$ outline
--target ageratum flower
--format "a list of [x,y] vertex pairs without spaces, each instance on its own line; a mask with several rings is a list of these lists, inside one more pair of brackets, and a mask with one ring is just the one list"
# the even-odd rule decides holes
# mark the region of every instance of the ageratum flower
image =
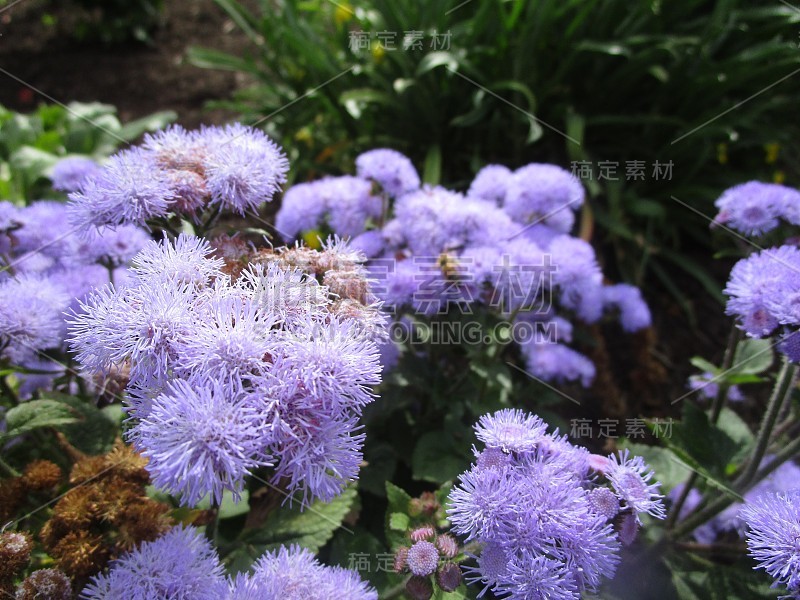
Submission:
[[[538,417],[518,411],[506,410],[482,418],[475,430],[488,447],[477,455],[477,463],[460,476],[449,497],[448,515],[454,532],[480,544],[481,549],[476,566],[465,568],[467,582],[483,584],[480,598],[490,589],[496,596],[519,600],[534,598],[560,598],[578,600],[583,592],[596,590],[606,578],[613,577],[619,560],[620,542],[610,520],[623,508],[612,490],[599,484],[596,476],[591,472],[588,451],[571,445],[564,437],[546,433],[544,424]],[[641,459],[624,463],[639,477]],[[615,461],[606,459],[603,463],[612,473]]]
[[391,198],[397,198],[406,193],[416,190],[420,187],[420,179],[418,173],[409,159],[399,152],[389,149],[374,149],[358,156],[356,160],[356,168],[358,177],[374,180]]
[[[321,253],[299,248],[258,254],[260,262],[243,270],[235,281],[225,272],[223,260],[209,256],[210,246],[200,239],[180,236],[174,243],[149,244],[134,260],[132,281],[123,288],[108,286],[93,293],[71,318],[70,341],[80,363],[91,372],[130,367],[126,403],[133,424],[127,436],[149,460],[148,468],[156,485],[179,496],[182,504],[194,504],[208,493],[218,502],[226,490],[237,496],[252,468],[274,466],[273,481],[298,494],[304,507],[312,498],[333,499],[359,474],[364,438],[358,421],[363,407],[374,399],[372,387],[380,382],[378,341],[385,339],[384,323],[372,301],[357,257],[339,242],[329,242]],[[363,293],[363,302],[335,297],[316,277],[326,281],[341,268]]]
[[71,202],[69,208],[72,222],[80,227],[128,224],[146,225],[149,220],[177,214],[197,220],[203,209],[210,208],[242,214],[257,209],[262,203],[271,201],[287,178],[288,162],[281,149],[261,131],[235,124],[222,127],[208,127],[196,132],[188,132],[176,126],[154,135],[146,136],[144,145],[113,155],[108,163],[70,195]]
[[641,457],[629,457],[629,450],[625,449],[617,455],[610,455],[611,465],[606,475],[619,499],[623,504],[623,509],[632,509],[637,516],[642,513],[646,513],[661,520],[666,516],[662,501],[663,497],[658,491],[661,483],[657,482],[649,483],[655,473],[650,470]]
[[61,159],[54,166],[50,175],[54,189],[65,192],[71,192],[78,191],[84,182],[88,179],[96,175],[100,170],[100,166],[90,158],[79,156],[73,156]]
[[82,600],[110,600],[114,598],[124,598],[132,600],[151,600],[155,598],[176,598],[198,600],[219,600],[227,597],[228,587],[221,562],[210,542],[197,529],[178,526],[155,541],[142,543],[138,548],[115,561],[108,573],[95,576],[81,594]]
[[155,486],[181,497],[183,504],[196,505],[208,492],[216,503],[221,502],[223,490],[231,490],[238,500],[246,476],[253,468],[273,465],[266,451],[272,417],[251,394],[243,390],[236,391],[219,382],[190,380],[172,382],[165,392],[154,399],[128,436],[143,456],[149,459],[148,469],[151,473]]
[[285,599],[324,600],[339,598],[350,600],[377,600],[378,596],[376,590],[367,583],[361,580],[357,572],[339,567],[330,567],[320,564],[308,550],[295,545],[288,548],[282,546],[277,550],[266,553],[256,562],[252,574],[239,575],[231,583],[230,600],[281,600]]
[[512,219],[520,223],[542,222],[564,233],[570,232],[574,223],[574,211],[582,205],[585,194],[583,186],[575,176],[556,165],[531,163],[515,171],[509,180],[504,201],[504,209]]
[[501,204],[505,197],[511,175],[511,171],[506,166],[490,164],[482,168],[476,175],[471,184],[466,196],[479,198],[493,202],[497,204]]
[[204,175],[212,205],[218,205],[224,210],[244,214],[271,200],[285,182],[289,164],[281,149],[261,131],[237,123],[220,128],[212,127],[202,129],[197,136],[202,140],[206,154],[203,161]]
[[762,235],[776,228],[782,218],[795,225],[800,223],[800,192],[782,185],[752,181],[727,189],[715,203],[719,211],[714,220],[714,224],[722,224],[746,235]]
[[797,542],[800,538],[800,491],[796,490],[781,494],[765,494],[748,503],[742,508],[741,515],[748,525],[747,542],[750,555],[758,561],[758,568],[763,569],[775,579],[775,585],[785,585],[793,598],[800,597],[800,547]]
[[[788,323],[794,319],[794,305],[800,289],[800,250],[793,246],[782,246],[759,252],[737,262],[731,271],[728,283],[724,291],[729,297],[726,309],[727,314],[735,316],[739,319],[739,327],[752,337],[762,337],[770,335],[777,327],[779,322]],[[795,321],[791,323],[797,326],[800,322]]]
[[604,308],[618,311],[623,330],[627,332],[634,332],[650,326],[652,321],[650,310],[644,301],[640,289],[627,284],[608,285],[602,288]]
[[110,158],[107,164],[94,176],[84,182],[80,189],[68,195],[71,201],[69,208],[72,223],[80,227],[129,224],[145,225],[149,219],[165,216],[170,210],[175,198],[166,174],[155,162],[152,155],[139,148],[132,148],[120,152]]

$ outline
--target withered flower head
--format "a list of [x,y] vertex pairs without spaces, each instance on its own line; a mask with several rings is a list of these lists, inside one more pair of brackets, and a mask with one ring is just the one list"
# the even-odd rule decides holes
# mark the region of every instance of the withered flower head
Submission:
[[32,541],[29,535],[24,532],[15,532],[10,531],[0,534],[0,582],[9,580],[16,576],[28,564],[32,547]]
[[22,478],[23,484],[29,491],[45,491],[53,488],[57,486],[61,480],[62,476],[61,469],[53,462],[46,460],[35,460],[26,467]]
[[72,589],[70,581],[65,574],[58,570],[54,569],[43,569],[35,572],[25,579],[16,592],[16,600],[40,600],[45,598],[48,600],[70,600],[72,597]]

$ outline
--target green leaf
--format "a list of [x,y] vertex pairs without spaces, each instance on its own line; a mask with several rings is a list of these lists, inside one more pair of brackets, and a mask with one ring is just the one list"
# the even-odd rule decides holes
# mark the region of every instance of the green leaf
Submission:
[[684,406],[682,421],[674,424],[672,436],[663,438],[665,442],[680,460],[697,472],[711,484],[740,500],[739,495],[731,489],[726,481],[727,467],[741,449],[737,441],[720,428],[712,425],[706,413],[688,401]]
[[398,512],[390,514],[389,519],[389,528],[394,531],[403,532],[407,531],[410,524],[410,518],[407,514]]
[[409,494],[399,487],[387,480],[386,485],[386,494],[388,502],[388,514],[399,512],[407,513],[409,508],[409,504],[412,498]]
[[736,348],[731,374],[758,375],[768,370],[773,365],[774,357],[773,342],[769,339],[752,339],[748,338],[739,342]]
[[425,159],[424,165],[423,182],[433,185],[439,184],[441,176],[441,166],[442,160],[441,149],[439,145],[432,145],[429,149]]
[[[243,489],[239,502],[236,501],[233,494],[230,490],[224,490],[222,500],[219,506],[218,514],[220,519],[226,519],[246,514],[250,511],[249,502],[249,492]],[[210,509],[211,505],[210,496],[205,496],[198,504],[196,508],[201,509]]]
[[111,450],[119,432],[119,423],[115,420],[110,412],[105,412],[94,405],[75,397],[63,394],[49,393],[49,399],[62,403],[72,408],[74,412],[78,417],[76,422],[58,426],[59,430],[63,432],[70,443],[83,453],[94,455],[103,454]]
[[412,456],[412,471],[415,479],[440,483],[446,482],[454,479],[469,466],[469,458],[453,446],[452,437],[437,431],[425,433],[420,439],[415,446]]
[[270,514],[265,523],[257,529],[244,531],[240,539],[247,547],[249,553],[255,559],[265,552],[283,545],[297,544],[315,553],[326,544],[340,526],[344,518],[350,511],[357,497],[356,487],[351,487],[328,503],[317,500],[303,511],[284,506]]
[[23,403],[9,410],[6,414],[6,421],[7,431],[2,437],[6,438],[23,434],[38,428],[62,426],[77,422],[79,415],[68,405],[55,400],[41,399]]
[[715,376],[719,373],[719,368],[710,362],[700,357],[694,357],[690,359],[690,363],[695,367],[704,372],[708,372]]
[[[666,561],[672,572],[672,579],[680,600],[750,600],[760,598],[775,598],[775,590],[770,587],[770,578],[762,572],[753,570],[751,563],[745,559],[732,566],[724,566],[697,560],[697,565],[686,565],[673,560]],[[684,559],[681,563],[688,562]]]
[[177,113],[169,110],[153,113],[139,119],[134,120],[122,125],[119,131],[119,137],[129,141],[134,140],[144,133],[158,130],[173,122],[177,119]]

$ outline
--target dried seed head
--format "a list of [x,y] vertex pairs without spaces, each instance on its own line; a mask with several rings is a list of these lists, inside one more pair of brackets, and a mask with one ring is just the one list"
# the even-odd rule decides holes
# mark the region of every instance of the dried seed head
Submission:
[[70,600],[72,597],[72,589],[70,581],[64,573],[56,569],[43,569],[35,572],[25,579],[16,592],[16,600],[40,600],[44,598],[48,600]]
[[57,486],[61,480],[62,476],[61,470],[55,463],[45,460],[37,460],[30,463],[25,469],[23,476],[23,485],[30,491],[45,491],[53,488]]
[[14,532],[11,531],[0,534],[0,581],[8,581],[14,577],[27,566],[32,548],[32,541],[29,535],[23,532]]

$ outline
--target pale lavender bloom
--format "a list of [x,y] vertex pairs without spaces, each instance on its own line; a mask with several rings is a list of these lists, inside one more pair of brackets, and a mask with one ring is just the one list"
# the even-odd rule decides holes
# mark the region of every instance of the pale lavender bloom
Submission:
[[52,183],[54,189],[65,192],[71,192],[78,191],[82,185],[84,181],[96,175],[100,170],[99,165],[93,160],[87,157],[79,156],[71,156],[59,160],[54,166],[50,176]]
[[480,198],[500,204],[503,202],[512,173],[506,166],[491,164],[483,167],[476,175],[471,184],[466,196]]
[[587,357],[568,347],[557,343],[544,342],[540,343],[534,340],[521,346],[521,350],[526,362],[527,369],[531,374],[544,380],[553,382],[578,381],[585,387],[589,386],[596,373],[594,365]]
[[439,553],[434,544],[428,541],[422,540],[413,544],[408,550],[406,559],[408,567],[413,574],[419,576],[426,576],[430,575],[436,570],[439,560]]
[[782,185],[752,181],[731,188],[725,191],[715,204],[720,211],[714,219],[714,224],[722,224],[746,235],[762,235],[776,228],[779,223],[779,218],[785,218],[791,223],[800,225],[800,192]]
[[378,595],[375,589],[361,579],[356,571],[335,567],[321,565],[308,550],[293,545],[288,548],[284,546],[266,553],[256,562],[252,575],[240,575],[232,581],[229,600],[320,600],[339,598],[350,600],[378,600]]
[[235,295],[215,295],[198,308],[197,321],[192,335],[188,336],[181,345],[181,360],[178,369],[181,373],[202,373],[210,379],[231,384],[242,379],[247,380],[264,375],[269,365],[263,358],[276,352],[277,342],[275,329],[279,322],[277,316],[264,310],[253,300]]
[[271,201],[286,180],[289,164],[282,150],[263,132],[237,123],[220,128],[207,128],[200,131],[198,137],[204,141],[207,152],[203,161],[205,180],[212,204],[217,204],[223,209],[242,214],[254,210],[264,203]]
[[222,276],[221,268],[225,264],[223,259],[212,256],[213,250],[208,241],[203,238],[182,234],[173,242],[164,241],[160,243],[151,240],[145,246],[133,259],[133,271],[139,281],[146,282],[160,282],[202,288],[206,287],[213,279]]
[[358,156],[356,160],[356,170],[359,177],[376,181],[390,197],[397,198],[420,187],[420,179],[415,168],[409,159],[399,152],[389,149],[374,149]]
[[380,197],[372,195],[370,183],[365,180],[350,176],[326,178],[315,182],[314,193],[317,201],[325,208],[326,222],[334,234],[345,237],[351,237],[362,233],[365,229],[369,220],[380,217],[382,209],[382,201]]
[[292,185],[284,194],[281,203],[281,207],[275,218],[275,228],[287,242],[296,238],[302,233],[316,229],[322,221],[328,207],[322,201],[318,193],[319,185],[317,181]]
[[[715,380],[715,375],[709,372],[690,376],[688,382],[688,386],[690,390],[699,392],[700,397],[710,400],[715,398],[719,391],[719,385]],[[743,401],[744,397],[739,387],[735,385],[728,386],[726,396],[727,400],[733,402],[738,402]]]
[[244,478],[257,466],[271,466],[272,462],[265,450],[270,441],[270,415],[262,413],[247,393],[231,386],[194,379],[190,381],[176,381],[170,384],[166,391],[152,401],[146,414],[134,414],[139,420],[128,433],[128,437],[148,461],[147,468],[155,485],[179,497],[183,505],[193,506],[208,494],[217,505],[221,500],[224,491],[232,491],[235,500],[239,498],[244,484]]
[[606,475],[617,495],[623,503],[623,508],[633,510],[638,521],[640,513],[646,513],[656,518],[662,519],[666,516],[662,500],[663,496],[657,491],[660,486],[659,482],[649,483],[654,474],[640,457],[629,458],[629,450],[625,449],[617,455],[609,455],[612,464],[610,470]]
[[[783,246],[759,252],[737,262],[732,269],[725,292],[729,297],[725,313],[739,317],[739,327],[753,337],[763,337],[771,334],[780,322],[774,312],[777,307],[784,317],[789,317],[791,310],[790,300],[795,294],[789,298],[776,296],[778,288],[785,288],[795,283],[795,289],[800,289],[800,250],[792,246]],[[782,307],[776,306],[778,302]]]
[[[619,542],[606,516],[600,514],[591,499],[600,493],[590,494],[586,452],[573,447],[563,438],[547,435],[544,430],[545,425],[538,417],[519,411],[508,410],[485,416],[477,428],[480,437],[487,440],[487,449],[478,454],[478,464],[460,476],[449,497],[448,515],[454,532],[481,543],[482,548],[476,567],[466,568],[467,582],[483,584],[480,598],[490,589],[497,595],[518,600],[530,598],[567,598],[577,600],[583,591],[595,591],[605,578],[612,578],[619,560]],[[504,444],[510,452],[504,452],[493,444]]]
[[65,227],[68,213],[67,205],[61,202],[41,200],[18,210],[16,220],[22,227],[13,231],[14,251],[18,256],[27,253],[38,253],[57,259],[68,252],[70,240],[76,236]]
[[520,223],[542,222],[564,233],[569,232],[574,222],[573,211],[580,207],[584,200],[584,188],[578,179],[569,172],[555,165],[532,163],[515,171],[509,181],[504,203],[504,209],[514,220]]
[[602,287],[604,309],[612,308],[618,311],[623,330],[627,332],[634,332],[650,326],[652,322],[651,314],[647,305],[642,297],[641,290],[626,283]]
[[212,545],[197,529],[177,526],[155,541],[141,543],[137,548],[112,563],[108,573],[96,575],[80,595],[83,600],[109,600],[113,599],[140,600],[152,600],[156,598],[168,598],[186,600],[219,600],[227,597],[228,589],[223,567]]
[[775,579],[775,585],[785,585],[792,597],[800,597],[800,547],[797,542],[800,537],[800,489],[781,494],[765,494],[747,503],[741,511],[741,516],[748,524],[747,543],[750,555],[758,561],[757,568],[763,569]]
[[145,225],[149,219],[165,216],[170,212],[175,196],[165,171],[159,168],[152,155],[139,148],[131,148],[112,156],[102,170],[93,177],[85,181],[80,190],[70,194],[69,209],[72,223],[78,227],[128,224]]
[[395,203],[395,216],[402,233],[404,242],[413,254],[419,256],[435,257],[445,251],[458,249],[467,245],[488,245],[499,242],[512,236],[516,228],[512,221],[499,209],[487,201],[465,197],[440,187],[425,187],[420,190],[405,195]]
[[565,235],[553,240],[548,250],[555,268],[552,272],[553,282],[560,292],[559,299],[560,304],[577,312],[582,319],[588,322],[596,321],[601,316],[603,307],[602,288],[602,274],[592,247],[585,241]]
[[354,237],[350,242],[350,248],[356,251],[362,252],[366,258],[374,258],[379,256],[385,249],[386,243],[380,231],[374,230],[370,230],[362,233]]
[[63,339],[65,326],[62,314],[69,302],[69,297],[61,287],[47,278],[31,275],[22,275],[15,278],[0,282],[0,356],[18,364],[34,357],[38,351],[59,347]]
[[481,417],[475,427],[477,438],[485,443],[488,448],[499,448],[507,452],[525,452],[534,450],[542,441],[546,433],[546,425],[539,417],[518,409],[504,409],[491,415],[487,414]]

